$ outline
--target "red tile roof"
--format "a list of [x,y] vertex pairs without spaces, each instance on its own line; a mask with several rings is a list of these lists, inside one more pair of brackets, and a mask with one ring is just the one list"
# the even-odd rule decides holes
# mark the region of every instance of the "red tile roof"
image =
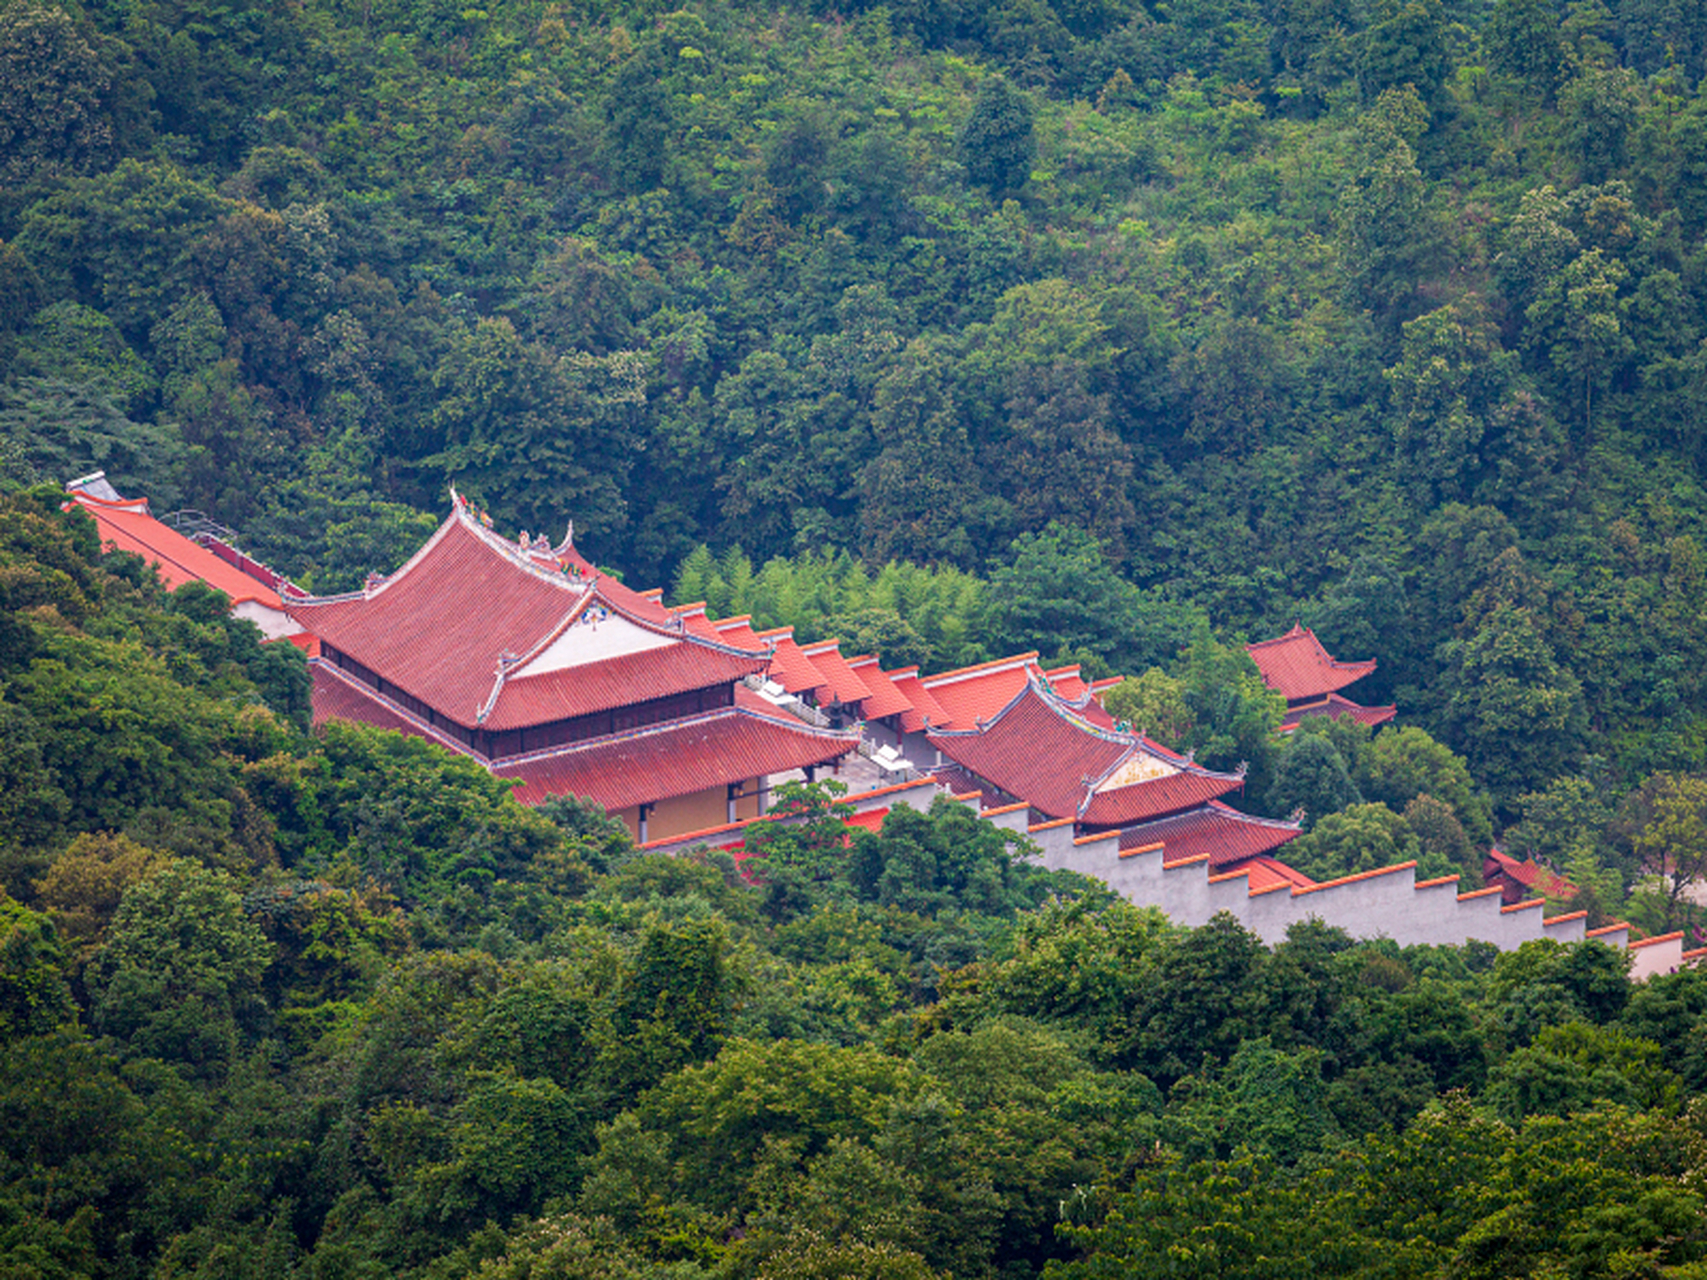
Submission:
[[838,639],[801,646],[801,651],[822,674],[833,699],[845,706],[856,707],[872,696],[871,691],[849,665],[840,652]]
[[989,720],[1007,706],[1027,683],[1031,672],[1036,671],[1038,652],[1034,651],[922,678],[920,682],[948,717],[947,721],[932,720],[932,728],[940,730],[973,730],[980,720]]
[[720,639],[714,623],[706,616],[706,605],[704,601],[675,607],[672,612],[683,620],[687,630],[704,638]]
[[643,593],[628,587],[612,575],[597,568],[572,545],[567,543],[554,549],[552,553],[562,568],[579,570],[582,579],[595,584],[606,598],[632,616],[660,624],[666,624],[672,621],[670,611],[663,606],[655,594],[650,592]]
[[1235,870],[1248,871],[1250,888],[1253,894],[1286,887],[1294,889],[1314,888],[1315,882],[1301,872],[1276,859],[1265,857],[1259,857],[1239,865]]
[[860,715],[869,720],[904,714],[913,709],[913,703],[880,668],[877,656],[870,655],[848,660],[848,665],[871,692],[871,696],[862,702]]
[[[322,640],[460,725],[505,728],[546,722],[606,707],[733,680],[763,667],[763,654],[710,644],[667,622],[668,614],[647,598],[583,567],[579,578],[560,569],[553,552],[543,546],[524,548],[485,530],[460,501],[445,522],[405,566],[361,592],[334,597],[288,600],[285,611]],[[525,674],[529,662],[553,643],[575,643],[573,623],[595,609],[617,615],[619,624],[644,643],[642,653],[628,654],[620,650],[549,673]],[[513,675],[497,688],[500,663]],[[573,568],[586,565],[577,553],[565,558]],[[596,644],[596,627],[589,630],[588,644]]]
[[1578,892],[1577,886],[1548,868],[1532,860],[1521,862],[1505,854],[1496,847],[1489,851],[1484,860],[1484,878],[1488,883],[1503,877],[1507,892],[1507,903],[1517,901],[1527,889],[1555,899],[1574,898]]
[[949,795],[958,797],[975,795],[979,797],[981,812],[999,809],[1006,810],[1028,807],[1024,801],[1013,804],[1009,795],[997,787],[958,765],[950,763],[929,770],[930,775]]
[[793,637],[793,628],[788,626],[755,633],[755,639],[762,643],[776,645],[769,677],[783,686],[787,692],[798,695],[821,690],[826,683],[822,672],[805,655]]
[[1179,812],[1242,789],[1242,777],[1214,772],[1191,765],[1171,776],[1096,793],[1078,817],[1087,826],[1121,826]]
[[418,722],[375,696],[358,683],[325,661],[312,661],[310,665],[312,684],[312,721],[316,726],[332,719],[348,721],[440,740]]
[[1338,662],[1328,655],[1311,629],[1297,625],[1280,637],[1247,645],[1247,651],[1258,667],[1265,682],[1289,701],[1320,698],[1347,686],[1376,670],[1376,661]]
[[1073,664],[1044,672],[1045,677],[1058,694],[1068,701],[1076,703],[1085,697],[1089,691],[1089,686],[1082,677],[1082,664]]
[[919,732],[925,729],[927,719],[932,728],[943,728],[949,725],[949,715],[922,684],[916,665],[885,673],[897,689],[909,700],[910,710],[902,712],[902,730],[909,733]]
[[1273,852],[1302,833],[1296,824],[1246,815],[1217,800],[1175,816],[1123,828],[1120,835],[1120,847],[1124,850],[1163,844],[1163,863],[1172,863],[1207,855],[1212,869],[1224,872]]
[[1291,707],[1286,711],[1280,726],[1281,732],[1288,732],[1304,719],[1319,716],[1346,716],[1374,728],[1391,720],[1396,716],[1396,706],[1367,707],[1352,701],[1336,692],[1317,702]]
[[738,653],[697,642],[697,638],[537,675],[519,675],[508,680],[483,725],[494,731],[534,725],[732,682],[765,670],[769,658],[763,653]]
[[929,743],[962,768],[1052,818],[1073,817],[1086,826],[1114,826],[1143,821],[1192,807],[1241,788],[1242,778],[1206,770],[1148,740],[1096,728],[1053,694],[1040,679],[1028,679],[1014,696],[981,730],[929,734]]
[[744,614],[713,621],[711,625],[719,637],[727,641],[745,646],[757,647],[754,641],[755,634],[750,626],[751,614]]
[[551,795],[571,793],[589,798],[611,811],[686,795],[735,782],[833,761],[857,746],[857,735],[813,728],[795,720],[792,724],[736,707],[505,762],[495,767],[495,774],[522,780],[516,796],[525,803],[536,803]]
[[162,580],[170,590],[192,581],[201,581],[225,593],[233,603],[254,602],[276,609],[283,607],[279,593],[152,517],[145,499],[109,501],[75,489],[68,495],[67,510],[74,504],[94,519],[103,545],[136,554],[156,566]]

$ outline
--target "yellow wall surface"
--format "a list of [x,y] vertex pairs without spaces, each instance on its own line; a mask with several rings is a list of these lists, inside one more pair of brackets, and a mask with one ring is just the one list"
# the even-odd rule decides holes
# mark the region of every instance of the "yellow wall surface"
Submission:
[[[729,821],[726,790],[722,785],[695,793],[658,802],[648,818],[647,840],[657,840],[724,825]],[[746,779],[739,786],[745,794],[736,801],[736,820],[758,817],[760,813],[759,779]],[[638,839],[638,807],[630,807],[611,815],[621,821],[631,835]]]

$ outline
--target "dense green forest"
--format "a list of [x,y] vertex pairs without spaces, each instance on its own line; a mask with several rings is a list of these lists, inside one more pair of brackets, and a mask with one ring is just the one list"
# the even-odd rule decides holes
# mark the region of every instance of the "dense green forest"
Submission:
[[847,837],[829,784],[784,796],[797,821],[755,834],[743,869],[728,854],[639,855],[619,825],[570,799],[525,810],[483,768],[416,739],[351,725],[304,732],[305,663],[290,645],[263,646],[211,590],[167,593],[135,557],[99,554],[91,523],[46,488],[0,498],[0,711],[0,1276],[11,1278],[654,1280],[1157,1276],[1699,1276],[1707,1266],[1707,973],[1688,971],[1631,984],[1623,952],[1597,944],[1399,949],[1307,923],[1270,949],[1225,916],[1188,931],[1081,878],[1026,862],[1024,842],[947,801]]
[[[1306,928],[1271,950],[1225,920],[1192,933],[1054,874],[951,807],[843,841],[819,790],[753,859],[639,857],[603,817],[569,802],[523,811],[487,773],[412,741],[347,727],[310,735],[301,657],[230,621],[214,592],[162,589],[40,489],[102,466],[121,490],[208,514],[311,589],[341,590],[399,562],[439,520],[454,482],[508,530],[561,530],[633,582],[936,669],[1022,649],[1135,677],[1114,696],[1129,717],[1213,764],[1252,766],[1242,805],[1307,818],[1287,856],[1318,877],[1404,859],[1474,874],[1489,839],[1567,871],[1596,919],[1625,913],[1649,931],[1692,923],[1689,884],[1707,871],[1707,17],[1659,0],[1172,0],[904,0],[890,7],[639,4],[0,0],[0,1276],[550,1276],[1707,1275],[1707,978],[1683,972],[1633,987],[1603,947],[1407,951]],[[1278,713],[1238,646],[1304,620],[1341,656],[1381,661],[1357,696],[1401,705],[1400,727],[1272,735]]]

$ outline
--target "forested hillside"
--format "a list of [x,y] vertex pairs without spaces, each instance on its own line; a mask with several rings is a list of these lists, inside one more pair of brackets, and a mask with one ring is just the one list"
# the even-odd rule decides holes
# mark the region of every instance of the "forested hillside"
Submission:
[[[558,531],[570,517],[594,554],[640,583],[671,584],[691,552],[909,562],[988,577],[1056,523],[1092,535],[1150,629],[1136,645],[1102,619],[1052,645],[1143,668],[1169,659],[1200,614],[1226,639],[1312,621],[1330,648],[1383,663],[1374,690],[1468,757],[1505,808],[1599,756],[1620,793],[1654,773],[1703,767],[1703,450],[1707,108],[1698,92],[1707,28],[1686,10],[1633,2],[1360,5],[923,4],[842,12],[708,5],[689,11],[505,2],[478,9],[380,4],[72,6],[9,0],[0,16],[0,446],[11,476],[56,481],[97,464],[165,509],[199,507],[311,587],[346,588],[414,547],[456,481],[508,528]],[[1026,640],[1026,618],[984,617],[927,659]]]
[[823,786],[784,797],[798,821],[754,834],[748,858],[638,856],[621,827],[569,800],[524,810],[483,768],[418,740],[353,725],[302,731],[303,661],[290,645],[262,646],[211,591],[165,594],[133,557],[98,558],[89,522],[48,489],[0,498],[4,720],[0,827],[0,1276],[71,1278],[526,1280],[932,1280],[937,1277],[1700,1275],[1707,1258],[1707,974],[1690,971],[1630,984],[1621,952],[1597,944],[1401,949],[1305,924],[1271,950],[1225,916],[1186,931],[1090,882],[1025,862],[1023,844],[949,802],[847,835]]
[[[342,590],[398,563],[436,525],[453,482],[507,530],[562,531],[634,582],[937,669],[1023,648],[1132,675],[1121,713],[1211,763],[1252,766],[1241,805],[1307,817],[1287,856],[1318,877],[1406,858],[1475,875],[1490,839],[1569,873],[1589,910],[1656,930],[1692,922],[1689,886],[1707,867],[1707,108],[1707,20],[1683,4],[1241,0],[907,0],[892,7],[542,3],[0,3],[0,1274],[49,1277],[502,1277],[1702,1274],[1707,1264],[1707,978],[1684,972],[1634,988],[1606,948],[1406,951],[1310,929],[1269,950],[1225,920],[1191,933],[1026,862],[958,810],[892,818],[845,849],[818,791],[741,876],[727,859],[637,858],[620,831],[571,802],[523,811],[486,772],[414,742],[350,727],[310,735],[301,658],[95,542],[48,488],[96,467],[161,511],[196,507],[311,589]],[[1400,728],[1271,734],[1279,713],[1238,646],[1304,620],[1342,657],[1381,662],[1357,696],[1401,705]]]

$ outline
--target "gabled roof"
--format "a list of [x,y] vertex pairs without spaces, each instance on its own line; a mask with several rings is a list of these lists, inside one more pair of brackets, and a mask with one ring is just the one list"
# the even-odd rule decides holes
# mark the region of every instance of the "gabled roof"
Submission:
[[832,639],[801,646],[801,651],[823,675],[825,684],[834,700],[845,706],[854,707],[871,697],[871,691],[851,668],[839,649],[839,640]]
[[961,767],[1053,818],[1074,818],[1084,826],[1105,827],[1138,822],[1187,809],[1241,788],[1242,777],[1207,770],[1149,740],[1097,727],[1052,693],[1042,679],[1029,679],[1014,696],[982,729],[929,734],[929,743]]
[[[674,621],[671,612],[663,606],[656,593],[635,591],[610,574],[600,570],[566,539],[564,543],[550,551],[552,558],[565,570],[578,574],[582,580],[597,586],[606,599],[634,617],[660,624],[670,624]],[[546,540],[542,534],[535,545],[543,544]],[[459,500],[456,505],[458,510],[466,510]]]
[[1008,705],[1036,671],[1038,653],[1033,651],[921,678],[920,682],[948,718],[945,722],[932,717],[932,728],[940,730],[973,730],[980,720],[989,720]]
[[871,692],[871,696],[861,703],[861,715],[866,719],[879,719],[894,715],[902,715],[913,709],[912,701],[896,687],[893,681],[880,670],[879,661],[874,654],[848,660],[848,666]]
[[1181,862],[1207,855],[1211,871],[1226,871],[1273,852],[1302,833],[1298,824],[1256,817],[1239,812],[1219,801],[1212,802],[1184,813],[1122,829],[1119,844],[1123,852],[1161,845],[1164,865]]
[[928,721],[931,728],[946,728],[951,720],[948,714],[923,685],[916,665],[884,673],[897,690],[909,700],[909,709],[900,713],[903,732],[913,733],[924,730]]
[[495,765],[494,774],[522,780],[516,795],[523,803],[537,803],[551,795],[570,793],[587,797],[611,811],[691,794],[731,783],[833,761],[857,746],[858,735],[816,728],[737,706]]
[[1314,888],[1317,883],[1303,873],[1276,859],[1268,857],[1257,857],[1238,865],[1231,871],[1248,873],[1249,890],[1253,893],[1258,893],[1271,889],[1290,888],[1295,890]]
[[283,608],[279,593],[152,517],[146,499],[106,499],[78,488],[69,489],[66,510],[74,504],[95,520],[102,545],[135,554],[155,565],[165,586],[174,590],[188,582],[201,581],[227,594],[233,605],[252,602],[274,609]]
[[687,630],[703,638],[720,639],[714,623],[706,615],[706,602],[701,601],[675,607],[671,612],[682,620]]
[[459,498],[444,523],[402,568],[358,593],[289,600],[285,611],[328,645],[352,658],[398,689],[465,727],[514,728],[727,681],[764,668],[767,655],[693,637],[656,604],[572,559],[567,572],[545,541],[514,543],[485,529]]
[[1328,654],[1310,629],[1295,625],[1291,630],[1279,637],[1245,646],[1266,683],[1290,701],[1323,697],[1348,686],[1374,671],[1377,665],[1375,660],[1360,662],[1338,662]]
[[1346,716],[1374,728],[1391,720],[1396,716],[1396,706],[1367,707],[1352,701],[1338,693],[1332,693],[1319,701],[1288,708],[1281,722],[1280,731],[1284,733],[1294,728],[1304,719],[1320,716],[1336,717]]

